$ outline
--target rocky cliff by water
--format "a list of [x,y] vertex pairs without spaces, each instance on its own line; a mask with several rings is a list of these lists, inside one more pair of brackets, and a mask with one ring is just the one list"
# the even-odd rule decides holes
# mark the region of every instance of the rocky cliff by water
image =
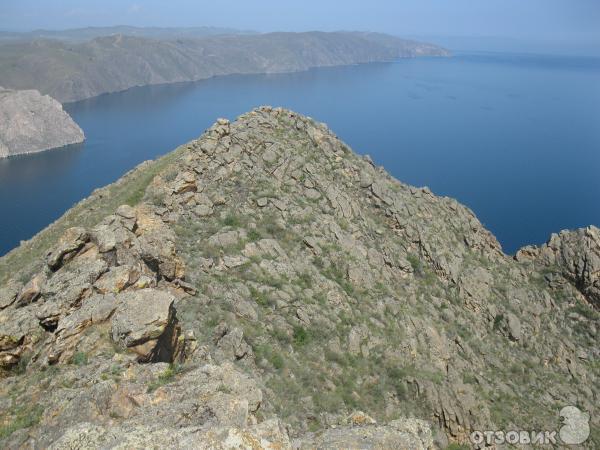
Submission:
[[186,37],[156,39],[122,34],[99,37],[88,42],[74,43],[47,39],[0,42],[0,85],[16,89],[36,89],[55,98],[64,103],[96,96],[104,93],[121,91],[136,86],[200,80],[220,75],[258,73],[276,73],[302,71],[315,67],[334,66],[395,60],[404,57],[427,56],[447,56],[449,52],[437,46],[375,33],[345,32],[326,33],[322,32],[276,33],[208,37],[199,39]]
[[144,163],[113,185],[100,189],[42,232],[0,260],[0,441],[5,448],[175,448],[445,448],[451,443],[467,443],[473,430],[558,430],[560,408],[571,404],[591,414],[591,436],[585,445],[592,449],[600,444],[598,423],[600,232],[595,226],[554,236],[541,248],[526,247],[515,258],[505,255],[494,237],[467,208],[452,199],[398,182],[368,158],[356,155],[324,125],[287,110],[264,107],[243,115],[232,123],[221,119],[198,139],[156,161]]
[[42,95],[36,90],[17,91],[0,88],[0,158],[22,154],[33,153],[77,143],[84,142],[84,133],[57,101],[46,95]]

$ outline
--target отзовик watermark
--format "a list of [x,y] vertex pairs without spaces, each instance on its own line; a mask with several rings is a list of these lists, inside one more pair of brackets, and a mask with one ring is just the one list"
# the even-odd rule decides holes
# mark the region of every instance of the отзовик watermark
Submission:
[[521,444],[548,445],[560,443],[570,445],[580,444],[586,441],[590,433],[590,428],[589,423],[590,417],[588,413],[582,411],[574,406],[566,406],[560,410],[559,416],[562,418],[563,425],[558,431],[554,430],[534,431],[525,430],[491,431],[475,431],[471,433],[470,438],[471,443],[478,445],[484,444],[488,445],[515,444]]

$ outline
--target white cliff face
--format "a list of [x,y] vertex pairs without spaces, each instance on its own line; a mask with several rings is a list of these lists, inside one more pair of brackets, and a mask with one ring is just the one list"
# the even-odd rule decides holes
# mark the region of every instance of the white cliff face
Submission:
[[17,91],[0,88],[0,157],[5,157],[22,154],[33,153],[82,142],[85,136],[81,129],[63,109],[59,102],[47,95],[41,95],[37,90],[29,90]]

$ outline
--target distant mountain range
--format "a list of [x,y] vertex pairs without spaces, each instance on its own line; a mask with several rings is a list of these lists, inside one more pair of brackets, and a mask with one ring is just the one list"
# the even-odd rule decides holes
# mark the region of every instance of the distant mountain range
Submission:
[[75,29],[61,30],[35,30],[27,32],[14,32],[0,31],[0,40],[21,40],[44,39],[55,39],[65,41],[74,41],[78,42],[87,41],[95,38],[119,34],[130,36],[153,38],[179,38],[183,37],[192,38],[220,35],[236,35],[255,34],[255,32],[232,29],[233,28],[209,27],[204,26],[198,27],[163,28],[161,27],[139,27],[120,25],[121,26],[101,27],[88,27]]
[[59,32],[54,37],[69,35],[81,37],[102,33],[112,34],[86,41],[46,39],[46,32],[31,32],[45,39],[0,39],[0,85],[13,89],[36,89],[55,98],[61,102],[71,102],[110,92],[116,92],[136,86],[200,80],[220,75],[254,73],[276,73],[301,71],[316,67],[387,61],[405,57],[428,56],[447,56],[450,52],[438,46],[376,33],[354,32],[323,32],[214,35],[230,30],[209,28],[175,29],[118,27],[102,29],[88,29]]

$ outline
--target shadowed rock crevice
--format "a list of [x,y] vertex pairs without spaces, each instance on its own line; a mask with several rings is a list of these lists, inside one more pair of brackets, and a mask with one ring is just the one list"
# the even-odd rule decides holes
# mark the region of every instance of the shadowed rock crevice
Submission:
[[174,306],[171,305],[169,313],[170,319],[164,331],[158,339],[155,347],[152,351],[148,360],[139,362],[163,362],[172,363],[176,361],[177,357],[182,350],[181,329],[176,316],[176,312]]

